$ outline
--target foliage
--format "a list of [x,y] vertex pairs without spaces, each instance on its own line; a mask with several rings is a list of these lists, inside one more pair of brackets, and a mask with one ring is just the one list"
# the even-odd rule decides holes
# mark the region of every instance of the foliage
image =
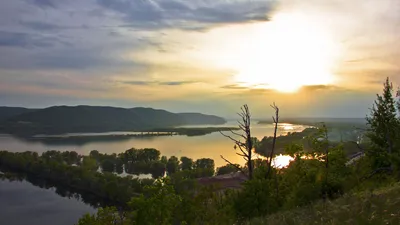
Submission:
[[217,168],[217,173],[215,174],[220,175],[229,174],[231,173],[238,172],[240,167],[240,165],[238,164],[230,165],[232,164],[227,164],[227,165]]
[[109,159],[106,159],[101,162],[101,167],[104,172],[114,172],[115,170],[115,165],[113,161]]
[[135,224],[148,225],[156,224],[165,225],[172,224],[173,218],[173,214],[175,209],[179,204],[181,200],[180,196],[175,193],[173,186],[166,184],[165,186],[163,182],[156,182],[154,185],[148,186],[144,189],[144,192],[140,196],[132,198],[129,204],[131,206],[132,212],[130,216]]
[[100,208],[95,215],[86,214],[78,221],[77,225],[126,225],[131,224],[129,220],[125,218],[119,213],[115,207],[109,207],[105,208]]
[[192,159],[187,157],[182,157],[180,158],[181,164],[181,170],[190,170],[194,168],[194,163]]
[[400,208],[400,200],[398,196],[400,195],[400,184],[398,183],[393,186],[386,187],[379,189],[376,191],[368,191],[356,194],[346,195],[334,201],[329,201],[325,202],[321,201],[315,204],[300,208],[292,209],[294,210],[280,212],[263,218],[255,218],[246,223],[246,225],[289,225],[328,224],[336,225],[349,224],[383,224],[400,224],[400,213],[398,209]]
[[176,157],[175,156],[171,156],[168,160],[166,167],[167,171],[168,174],[170,175],[177,172],[179,169],[179,159]]
[[367,156],[371,158],[372,162],[372,168],[375,169],[385,167],[392,167],[394,159],[399,157],[400,152],[398,143],[399,133],[399,119],[397,118],[396,111],[395,100],[393,96],[393,87],[388,78],[384,84],[383,95],[377,95],[377,99],[374,104],[371,110],[371,115],[367,117],[368,125],[371,126],[367,135],[371,142],[371,147],[366,151]]

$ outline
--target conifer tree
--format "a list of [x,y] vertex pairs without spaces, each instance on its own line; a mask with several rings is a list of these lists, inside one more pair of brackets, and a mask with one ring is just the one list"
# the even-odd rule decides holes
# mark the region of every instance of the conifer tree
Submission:
[[374,169],[383,168],[392,168],[393,157],[398,154],[398,150],[396,144],[398,138],[399,122],[396,111],[396,104],[395,99],[393,96],[393,87],[388,77],[384,83],[383,94],[381,95],[377,94],[377,99],[372,107],[370,116],[367,116],[367,123],[369,126],[369,131],[367,135],[371,142],[372,146],[366,153],[372,161]]

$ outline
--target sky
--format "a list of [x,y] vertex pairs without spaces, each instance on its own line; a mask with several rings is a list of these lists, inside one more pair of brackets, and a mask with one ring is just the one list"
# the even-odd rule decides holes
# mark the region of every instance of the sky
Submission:
[[142,106],[166,109],[175,112],[202,112],[232,118],[243,104],[248,104],[254,117],[270,117],[272,110],[269,105],[274,102],[280,107],[283,117],[365,117],[386,77],[390,77],[396,89],[400,80],[400,1],[394,0],[169,0],[1,0],[0,5],[0,105],[41,108],[56,105],[105,105],[121,107],[131,107]]

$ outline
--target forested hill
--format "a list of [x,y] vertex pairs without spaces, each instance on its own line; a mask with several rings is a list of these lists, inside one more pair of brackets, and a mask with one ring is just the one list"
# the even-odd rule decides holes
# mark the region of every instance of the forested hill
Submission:
[[211,115],[207,115],[199,113],[178,113],[179,116],[183,118],[185,124],[187,125],[191,125],[210,124],[222,124],[226,123],[225,119],[222,118],[217,116]]
[[95,132],[118,131],[146,131],[157,128],[165,128],[184,125],[195,124],[223,124],[226,122],[223,118],[195,113],[185,114],[173,113],[163,110],[141,107],[128,109],[124,108],[91,106],[55,106],[43,109],[33,110],[26,109],[26,112],[4,108],[0,109],[9,112],[7,117],[6,113],[0,112],[3,117],[1,124],[1,131],[9,133],[51,134],[56,133],[79,132]]
[[35,109],[31,109],[19,107],[0,107],[0,122],[2,122],[10,118],[24,113],[31,112],[35,111]]

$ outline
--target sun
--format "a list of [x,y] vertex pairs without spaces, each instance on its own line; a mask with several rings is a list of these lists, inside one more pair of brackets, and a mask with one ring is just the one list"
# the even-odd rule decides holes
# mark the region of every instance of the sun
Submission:
[[254,24],[251,29],[243,33],[249,37],[245,39],[248,43],[243,43],[245,47],[240,48],[240,60],[236,61],[234,66],[237,72],[234,78],[236,82],[243,86],[252,87],[256,86],[276,90],[280,92],[295,92],[305,85],[327,85],[334,82],[333,76],[331,72],[334,63],[337,50],[335,44],[332,40],[331,36],[320,26],[301,14],[288,13],[275,15],[270,22]]

